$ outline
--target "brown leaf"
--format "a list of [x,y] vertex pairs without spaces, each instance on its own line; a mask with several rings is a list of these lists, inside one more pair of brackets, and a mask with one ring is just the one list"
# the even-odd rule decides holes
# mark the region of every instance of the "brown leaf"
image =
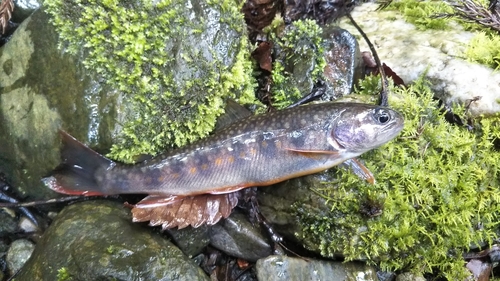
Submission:
[[261,42],[256,49],[252,52],[252,56],[259,64],[260,68],[269,72],[272,72],[272,58],[271,56],[272,44],[268,42]]
[[14,11],[14,5],[13,0],[2,0],[0,4],[0,24],[1,34],[5,34],[7,30],[9,23],[10,18],[11,20],[13,9]]
[[230,215],[232,210],[238,203],[238,193],[234,193],[211,195],[213,194],[206,194],[184,197],[176,197],[172,199],[171,197],[149,196],[132,208],[133,222],[140,222],[149,221],[151,226],[155,226],[162,225],[163,229],[178,227],[179,229],[184,228],[190,225],[193,227],[198,227],[204,224],[212,225],[218,222],[221,218],[225,218]]

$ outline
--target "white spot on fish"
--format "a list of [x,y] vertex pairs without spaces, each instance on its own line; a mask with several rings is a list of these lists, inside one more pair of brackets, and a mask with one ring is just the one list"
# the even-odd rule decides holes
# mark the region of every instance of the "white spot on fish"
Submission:
[[249,138],[247,139],[246,139],[242,142],[245,144],[253,143],[257,141],[253,138]]

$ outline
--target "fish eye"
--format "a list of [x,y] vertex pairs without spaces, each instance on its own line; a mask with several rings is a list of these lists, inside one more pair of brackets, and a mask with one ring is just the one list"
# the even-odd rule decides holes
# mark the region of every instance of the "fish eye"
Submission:
[[375,120],[381,124],[384,124],[390,121],[391,117],[391,116],[388,110],[381,108],[377,108],[376,110],[375,108],[374,116]]

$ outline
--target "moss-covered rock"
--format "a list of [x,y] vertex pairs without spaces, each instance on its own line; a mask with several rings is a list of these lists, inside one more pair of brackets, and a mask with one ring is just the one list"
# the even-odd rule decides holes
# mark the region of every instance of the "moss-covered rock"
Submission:
[[131,222],[130,212],[120,203],[107,201],[94,201],[74,204],[63,209],[38,243],[31,257],[14,279],[18,281],[29,280],[174,280],[210,280],[203,271],[170,242],[159,235],[140,225]]
[[0,49],[0,169],[6,176],[9,183],[22,195],[37,199],[54,197],[55,193],[43,186],[40,179],[60,163],[58,150],[59,144],[56,131],[61,127],[71,132],[77,138],[88,143],[97,148],[109,147],[111,143],[111,136],[120,120],[119,112],[123,111],[120,93],[106,85],[90,71],[86,71],[77,56],[69,55],[57,49],[58,34],[50,23],[48,15],[40,8],[20,25],[9,42]]
[[[482,32],[472,31],[464,31],[465,27],[460,23],[452,19],[446,19],[446,23],[449,29],[437,29],[423,28],[407,22],[405,17],[400,10],[391,10],[391,6],[381,11],[376,10],[378,5],[374,3],[366,3],[355,8],[352,15],[370,39],[376,45],[378,54],[382,62],[386,63],[391,69],[407,83],[411,83],[419,78],[425,71],[427,80],[431,82],[430,86],[436,96],[448,104],[456,102],[467,104],[472,100],[477,100],[470,104],[470,113],[477,116],[483,114],[494,114],[500,111],[500,89],[498,85],[500,81],[500,73],[493,69],[497,66],[483,65],[468,61],[466,54],[475,53],[485,61],[495,62],[494,56],[498,56],[498,49],[494,43],[496,39],[487,44],[483,39],[481,44],[476,43],[475,36],[481,36]],[[412,6],[417,10],[426,10],[426,4],[434,7],[442,5],[441,1],[424,1]],[[340,20],[340,26],[350,31],[355,35],[359,34],[347,20]],[[369,50],[364,40],[359,40],[361,51]],[[417,2],[413,0],[394,1],[394,6],[396,3]],[[423,22],[427,22],[427,14],[419,14]],[[476,54],[474,61],[478,59]]]
[[234,1],[186,1],[182,0],[144,1],[79,1],[49,0],[44,4],[60,34],[62,46],[73,53],[82,52],[86,55],[84,64],[98,73],[111,85],[126,94],[126,99],[133,104],[133,113],[128,116],[123,129],[121,142],[112,148],[111,156],[122,161],[131,161],[139,154],[156,154],[167,147],[180,146],[206,135],[213,129],[216,119],[223,111],[225,98],[235,98],[244,103],[253,101],[251,66],[247,59],[249,49],[243,17],[239,10],[241,3]]
[[284,108],[310,93],[321,81],[324,87],[322,100],[333,100],[351,92],[355,83],[361,76],[362,71],[361,66],[362,61],[357,41],[349,32],[332,25],[320,26],[313,20],[298,20],[284,27],[278,16],[270,26],[265,29],[269,34],[274,46],[274,53],[275,59],[273,64],[272,77],[273,83],[270,91],[272,95],[272,105],[278,108]]
[[[461,253],[473,245],[482,245],[490,243],[498,237],[500,170],[500,153],[495,145],[500,137],[500,118],[475,119],[475,128],[471,132],[467,128],[451,124],[446,121],[426,83],[421,80],[406,90],[398,89],[391,101],[391,106],[405,115],[405,128],[398,138],[374,151],[361,155],[367,166],[375,175],[378,184],[371,185],[358,178],[352,173],[335,170],[323,175],[316,175],[301,179],[294,189],[282,186],[275,190],[268,188],[267,193],[278,193],[294,202],[275,203],[270,207],[282,212],[271,212],[272,220],[288,227],[304,245],[330,258],[341,253],[349,260],[362,259],[378,264],[385,270],[406,269],[423,272],[431,272],[437,268],[450,280],[457,280],[466,273]],[[295,197],[295,189],[303,191],[312,187],[311,195],[306,196],[302,193]],[[372,93],[374,88],[364,88],[365,93]],[[463,108],[456,108],[456,113],[463,114]],[[261,205],[269,207],[263,199]]]
[[[468,60],[480,63],[496,69],[500,68],[500,52],[498,47],[500,43],[500,35],[499,33],[473,22],[468,21],[460,17],[455,18],[439,16],[444,14],[452,15],[457,13],[451,4],[444,1],[432,1],[404,0],[402,1],[394,1],[386,8],[389,10],[395,10],[400,12],[404,17],[406,21],[415,25],[418,29],[423,30],[433,29],[438,30],[449,30],[455,28],[453,23],[457,22],[467,30],[479,30],[471,40],[464,54]],[[479,5],[486,9],[490,4],[488,0],[474,1],[474,5]],[[479,15],[477,20],[480,20]]]

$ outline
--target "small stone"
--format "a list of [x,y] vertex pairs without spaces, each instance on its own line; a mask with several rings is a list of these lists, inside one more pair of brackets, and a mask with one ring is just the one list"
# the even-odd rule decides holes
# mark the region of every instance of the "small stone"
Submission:
[[22,217],[20,220],[19,224],[19,228],[25,232],[28,233],[37,232],[38,230],[38,228],[32,221],[25,217]]
[[396,281],[423,281],[427,280],[423,277],[418,275],[416,275],[412,273],[407,272],[400,274],[396,277]]
[[263,231],[259,226],[255,226],[250,223],[244,214],[236,212],[234,212],[231,216],[212,227],[210,233],[210,244],[216,248],[224,252],[229,255],[249,261],[254,261],[272,254],[271,246],[268,238],[262,235]]
[[28,240],[24,239],[20,239],[14,241],[11,245],[7,253],[6,261],[8,266],[9,272],[12,275],[16,273],[25,263],[30,257],[35,247],[34,243]]
[[378,280],[375,268],[361,263],[349,262],[320,261],[318,260],[306,260],[299,258],[295,258],[284,256],[270,256],[266,258],[258,260],[256,264],[256,271],[258,280],[276,281],[281,280],[320,280],[339,281],[354,280],[373,281]]

